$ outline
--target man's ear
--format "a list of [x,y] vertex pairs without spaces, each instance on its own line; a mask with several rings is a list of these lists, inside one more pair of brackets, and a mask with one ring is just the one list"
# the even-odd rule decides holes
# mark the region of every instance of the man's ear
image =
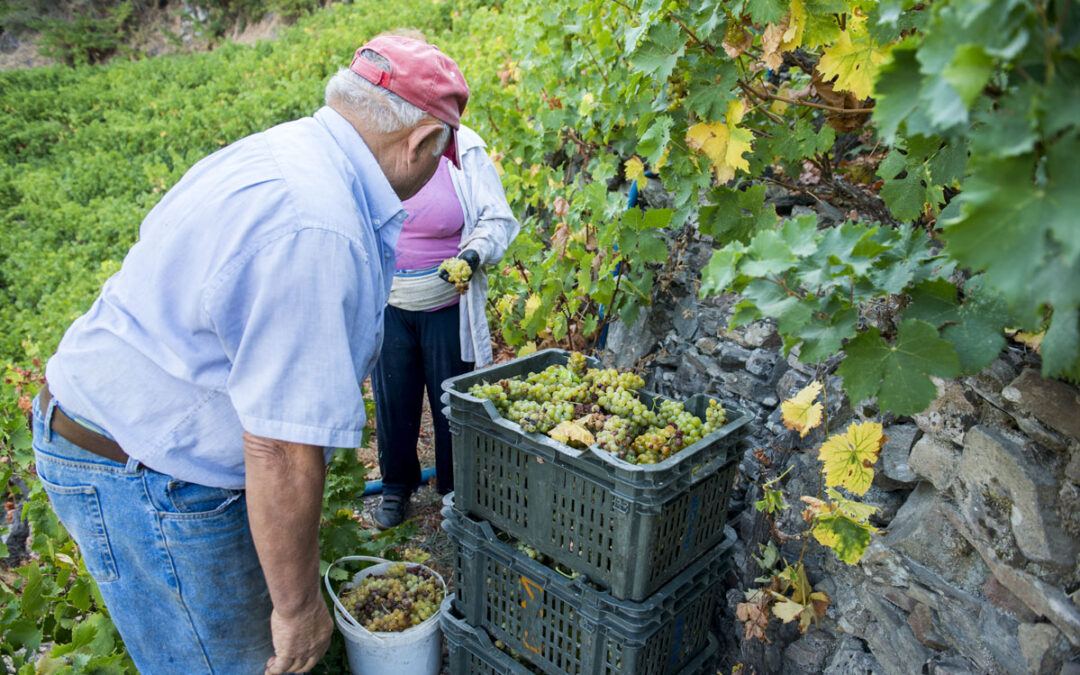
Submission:
[[442,132],[442,125],[438,123],[422,123],[412,129],[406,140],[406,146],[409,162],[414,163],[419,161],[425,156],[435,156],[436,144]]

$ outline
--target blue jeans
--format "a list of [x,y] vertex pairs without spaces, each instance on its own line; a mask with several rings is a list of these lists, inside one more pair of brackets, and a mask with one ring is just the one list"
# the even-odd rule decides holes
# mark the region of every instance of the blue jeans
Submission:
[[145,675],[262,674],[273,651],[269,621],[272,605],[247,522],[244,492],[188,483],[143,467],[135,460],[121,465],[73,445],[47,427],[56,401],[43,413],[36,398],[33,410],[33,441],[37,473],[56,513],[78,545],[88,571],[96,581],[113,620],[138,670]]

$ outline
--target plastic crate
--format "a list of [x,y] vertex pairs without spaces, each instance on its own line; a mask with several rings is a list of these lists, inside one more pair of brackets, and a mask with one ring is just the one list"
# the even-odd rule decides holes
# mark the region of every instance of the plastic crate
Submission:
[[470,518],[449,504],[443,508],[443,525],[454,547],[456,609],[471,626],[481,628],[543,672],[553,675],[561,673],[597,675],[667,675],[682,672],[706,645],[710,622],[721,587],[720,581],[730,567],[735,533],[728,527],[724,541],[643,602],[621,601],[605,591],[596,590],[582,577],[571,579],[540,563],[501,540],[489,523]]
[[[493,403],[467,393],[472,384],[538,372],[553,364],[565,364],[570,352],[546,349],[529,356],[448,379],[442,384],[453,441],[456,507],[491,523],[608,590],[617,598],[637,601],[645,599],[697,558],[723,541],[730,495],[751,415],[735,405],[726,404],[728,424],[656,465],[633,465],[597,447],[576,450],[543,434],[525,432],[519,425],[500,416]],[[683,402],[686,409],[702,418],[711,397],[699,393]],[[654,401],[658,396],[642,392],[642,400]],[[589,367],[603,367],[593,358]]]
[[[545,672],[535,667],[518,660],[498,647],[484,630],[471,626],[454,608],[454,595],[449,595],[444,599],[440,614],[441,627],[449,655],[449,675],[528,675]],[[716,675],[715,665],[719,650],[718,640],[709,633],[707,645],[686,666],[682,672],[686,675]]]

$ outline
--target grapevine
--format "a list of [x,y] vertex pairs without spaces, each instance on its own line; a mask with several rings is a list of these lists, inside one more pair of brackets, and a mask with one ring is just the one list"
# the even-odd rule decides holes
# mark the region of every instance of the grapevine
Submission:
[[525,432],[554,434],[556,427],[571,422],[580,433],[573,437],[574,444],[586,445],[579,439],[590,438],[592,445],[632,464],[655,464],[694,444],[726,423],[726,410],[715,400],[709,401],[704,420],[685,409],[682,402],[665,399],[651,407],[637,393],[645,382],[638,374],[612,369],[588,368],[585,356],[579,352],[571,352],[566,365],[553,365],[541,371],[528,373],[524,376],[474,384],[468,393],[492,402],[500,415],[520,425]]
[[447,273],[449,282],[454,284],[459,293],[464,294],[468,289],[469,282],[472,275],[472,268],[465,260],[455,257],[443,261],[439,267],[439,271]]

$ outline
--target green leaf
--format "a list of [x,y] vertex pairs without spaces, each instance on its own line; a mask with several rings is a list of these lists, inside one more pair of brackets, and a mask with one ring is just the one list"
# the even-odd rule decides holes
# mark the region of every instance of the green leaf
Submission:
[[994,61],[983,49],[981,45],[975,44],[968,44],[957,47],[953,60],[941,71],[944,78],[959,94],[964,104],[970,107],[976,98],[982,91],[994,71]]
[[783,0],[747,0],[746,9],[754,23],[761,25],[772,23],[778,23],[782,20],[788,9],[788,3]]
[[744,252],[744,247],[736,242],[722,249],[713,252],[711,259],[702,272],[702,281],[700,289],[701,297],[725,292],[737,276],[736,267]]
[[659,117],[654,120],[647,131],[642,135],[638,145],[638,150],[652,166],[656,165],[668,144],[670,139],[670,130],[674,122],[671,117],[665,115]]
[[855,565],[860,561],[871,541],[871,533],[868,525],[860,523],[841,512],[836,512],[829,515],[821,516],[816,520],[813,532],[815,539],[824,546],[831,548],[840,560],[851,565]]
[[874,87],[875,106],[872,118],[878,126],[882,139],[887,143],[891,144],[896,142],[897,133],[903,123],[919,104],[919,95],[922,85],[914,43],[902,43],[892,49],[890,59],[881,65]]
[[905,319],[919,319],[939,328],[946,323],[956,322],[959,318],[959,304],[956,287],[946,279],[939,278],[922,282],[912,289],[910,293],[911,300],[908,306],[904,308],[902,315]]
[[880,191],[880,196],[897,220],[904,221],[910,221],[916,219],[922,214],[926,200],[926,187],[923,182],[926,172],[911,171],[905,177],[886,181]]
[[1044,374],[1063,376],[1075,382],[1080,380],[1080,311],[1075,307],[1055,309],[1051,323],[1042,342],[1041,352],[1044,360],[1043,369]]
[[793,253],[781,233],[773,230],[759,232],[752,240],[740,265],[740,272],[747,275],[758,277],[782,273],[797,264],[799,260]]
[[[978,162],[962,193],[957,198],[961,203],[959,216],[942,223],[947,253],[951,253],[961,264],[976,270],[985,270],[987,281],[1002,293],[1010,305],[1020,302],[1032,302],[1047,290],[1029,288],[1029,283],[1045,265],[1061,262],[1069,266],[1080,257],[1080,235],[1076,226],[1076,214],[1080,212],[1080,172],[1071,152],[1080,152],[1080,145],[1062,140],[1052,148],[1045,169],[1045,180],[1035,184],[1036,158],[1030,155],[1000,160],[983,160]],[[1055,249],[1061,251],[1060,256],[1054,256]],[[1056,240],[1056,245],[1051,244],[1050,237]]]
[[857,311],[853,308],[848,308],[839,312],[833,313],[826,319],[815,318],[799,330],[793,331],[795,335],[803,340],[799,355],[799,361],[806,363],[817,363],[837,353],[841,350],[844,341],[855,335],[858,316]]
[[845,348],[846,356],[837,371],[842,378],[845,390],[852,401],[861,401],[876,395],[880,407],[900,415],[910,415],[922,411],[936,396],[936,388],[928,376],[933,375],[946,378],[957,375],[960,369],[959,358],[950,343],[940,338],[935,327],[923,321],[907,319],[900,324],[895,345],[891,345],[882,339],[877,328],[871,327],[848,343]]

